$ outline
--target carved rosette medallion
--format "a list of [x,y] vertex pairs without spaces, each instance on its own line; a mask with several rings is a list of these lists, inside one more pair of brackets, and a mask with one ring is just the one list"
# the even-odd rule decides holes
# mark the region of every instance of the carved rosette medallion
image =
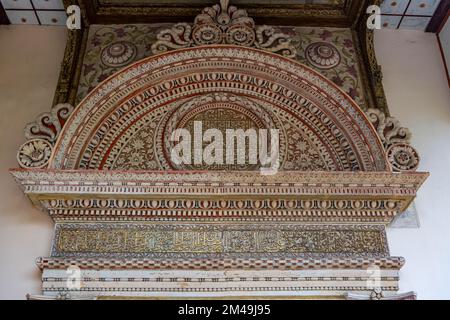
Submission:
[[119,67],[124,66],[128,64],[133,61],[137,54],[137,47],[133,43],[125,41],[118,41],[120,42],[115,42],[111,44],[102,51],[101,56],[101,61],[104,65],[112,67]]
[[417,152],[414,148],[407,144],[395,144],[388,147],[387,152],[388,158],[392,166],[395,171],[415,171],[418,167],[420,158]]
[[319,69],[331,69],[339,65],[341,58],[340,54],[336,47],[329,43],[321,42],[317,42],[309,45],[306,49],[306,57],[308,62],[315,67]]
[[28,141],[21,146],[18,153],[17,158],[19,165],[23,168],[33,168],[37,169],[47,167],[52,151],[52,145],[48,141],[41,139],[34,139],[29,141]]

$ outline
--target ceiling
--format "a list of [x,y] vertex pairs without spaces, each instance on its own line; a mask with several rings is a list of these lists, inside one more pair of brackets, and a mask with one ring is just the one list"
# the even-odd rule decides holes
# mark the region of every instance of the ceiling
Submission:
[[[321,25],[341,27],[350,27],[367,1],[355,0],[231,0],[231,3],[247,10],[250,16],[254,17],[258,24],[300,25],[311,26]],[[97,24],[120,23],[141,23],[192,21],[202,8],[219,2],[217,0],[79,0],[89,21]],[[449,0],[385,0],[381,7],[383,28],[400,29],[426,30],[427,26],[433,23],[432,18],[435,12],[440,12],[444,2],[450,2]],[[64,10],[63,0],[0,0],[10,23],[19,24],[65,25],[66,17]]]

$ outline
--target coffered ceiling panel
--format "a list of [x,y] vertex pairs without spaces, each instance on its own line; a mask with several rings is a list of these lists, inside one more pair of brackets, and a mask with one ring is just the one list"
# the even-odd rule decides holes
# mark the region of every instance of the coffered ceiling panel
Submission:
[[[66,20],[64,5],[76,3],[82,7],[88,22],[93,24],[126,23],[150,23],[191,21],[198,13],[204,7],[218,3],[220,0],[0,0],[5,11],[1,13],[6,15],[11,23],[20,24],[64,25]],[[244,9],[254,18],[258,24],[270,24],[304,26],[350,27],[356,21],[358,16],[364,13],[364,8],[376,1],[362,0],[230,0],[232,4]],[[381,6],[383,28],[425,30],[436,32],[436,27],[429,29],[433,23],[432,19],[436,12],[443,11],[438,9],[450,0],[383,0]]]
[[67,17],[64,9],[63,0],[0,0],[10,23],[15,24],[30,24],[53,25],[65,25]]
[[[381,8],[382,16],[382,22],[383,28],[398,29],[425,30],[429,24],[441,1],[441,0],[385,0],[382,4]],[[442,0],[447,1],[449,0]]]

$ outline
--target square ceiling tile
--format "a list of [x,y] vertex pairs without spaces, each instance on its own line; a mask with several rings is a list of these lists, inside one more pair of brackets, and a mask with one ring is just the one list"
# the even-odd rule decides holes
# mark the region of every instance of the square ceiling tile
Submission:
[[441,0],[411,0],[411,2],[406,13],[408,15],[419,15],[432,16],[438,7]]
[[65,11],[39,11],[38,9],[37,14],[42,25],[66,25],[67,17]]
[[2,6],[3,4],[4,9],[31,9],[33,8],[30,0],[1,0]]
[[6,13],[11,24],[39,24],[39,22],[33,10],[6,10]]
[[32,0],[34,7],[39,10],[39,9],[54,10],[64,10],[64,6],[62,0]]
[[381,19],[382,28],[387,29],[397,29],[402,17],[400,16],[389,16],[383,15],[382,14]]
[[383,14],[397,14],[402,15],[405,11],[408,5],[409,1],[410,0],[386,0],[382,3],[381,8],[382,15]]
[[401,29],[418,30],[425,31],[425,30],[429,23],[431,19],[431,17],[415,17],[405,16],[402,21],[400,27]]

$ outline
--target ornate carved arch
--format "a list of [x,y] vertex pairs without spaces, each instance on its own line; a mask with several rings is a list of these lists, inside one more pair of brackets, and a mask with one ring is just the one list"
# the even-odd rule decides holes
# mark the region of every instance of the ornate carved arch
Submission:
[[[335,85],[304,65],[271,53],[229,45],[178,50],[148,58],[129,67],[105,81],[80,104],[67,122],[56,145],[49,167],[57,169],[118,169],[116,162],[122,151],[142,127],[150,123],[156,125],[149,138],[155,152],[164,152],[166,147],[160,136],[171,135],[164,130],[176,125],[173,113],[184,109],[186,114],[208,105],[221,105],[220,109],[232,109],[239,114],[243,109],[254,116],[255,120],[273,128],[282,129],[282,136],[285,141],[283,168],[323,171],[390,171],[382,143],[369,120],[354,102]],[[292,135],[300,137],[311,151],[311,155],[318,158],[309,168],[296,162],[292,153],[299,151],[291,148],[296,142]],[[166,159],[156,157],[154,164],[139,169],[167,170],[173,169]]]

